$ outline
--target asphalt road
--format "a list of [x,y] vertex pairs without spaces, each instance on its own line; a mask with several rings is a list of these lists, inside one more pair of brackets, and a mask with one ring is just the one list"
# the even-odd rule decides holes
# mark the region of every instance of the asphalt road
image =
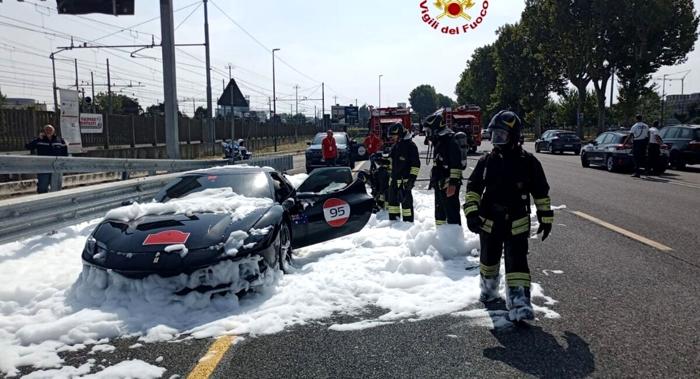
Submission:
[[[609,173],[602,169],[582,169],[578,156],[537,154],[549,179],[553,204],[567,207],[556,212],[554,232],[546,242],[531,240],[530,265],[534,281],[542,284],[548,295],[560,301],[551,307],[562,316],[557,319],[540,318],[526,326],[497,330],[476,326],[463,317],[445,316],[418,322],[405,322],[351,332],[331,331],[327,326],[339,320],[334,319],[289,329],[277,334],[257,337],[246,336],[226,352],[211,376],[218,378],[348,378],[369,377],[373,378],[558,377],[697,377],[700,372],[700,295],[700,232],[700,170],[693,168],[683,172],[671,171],[660,178],[634,179],[627,174]],[[178,375],[185,378],[214,341],[190,339],[180,343],[161,343],[128,350],[134,339],[115,341],[117,352],[90,355],[105,366],[126,359],[142,359],[153,364],[159,355],[165,359],[157,365],[168,368],[165,376]],[[573,213],[580,212],[670,248],[664,251]],[[75,365],[88,359],[82,353],[68,353],[66,362]],[[420,177],[428,178],[428,167],[422,167]],[[367,309],[368,314],[381,314],[381,309]],[[347,323],[350,316],[337,316]]]

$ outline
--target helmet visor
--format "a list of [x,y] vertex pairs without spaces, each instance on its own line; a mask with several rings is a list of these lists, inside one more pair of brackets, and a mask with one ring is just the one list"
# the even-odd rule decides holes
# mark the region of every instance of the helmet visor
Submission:
[[509,132],[505,130],[501,129],[493,129],[492,132],[491,141],[493,145],[504,145],[510,142],[509,139]]

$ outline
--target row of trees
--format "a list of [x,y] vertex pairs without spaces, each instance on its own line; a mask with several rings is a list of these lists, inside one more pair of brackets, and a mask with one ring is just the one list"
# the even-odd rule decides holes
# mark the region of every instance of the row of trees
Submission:
[[422,118],[427,116],[434,112],[438,109],[444,107],[452,107],[456,105],[455,101],[448,96],[436,92],[435,88],[431,85],[423,84],[413,89],[410,94],[409,101],[412,109]]
[[[552,93],[560,94],[559,104],[572,101],[570,87],[576,90],[576,112],[573,117],[580,135],[584,121],[579,116],[593,99],[595,106],[595,117],[599,131],[604,130],[610,115],[618,117],[618,121],[627,122],[655,95],[651,75],[661,67],[678,64],[686,60],[698,37],[697,30],[699,21],[692,0],[526,0],[526,7],[518,23],[505,25],[498,30],[497,42],[476,49],[461,76],[456,88],[459,103],[475,103],[491,113],[499,109],[511,109],[526,116],[527,120],[532,121],[538,134],[546,110],[556,104],[549,98]],[[606,109],[606,94],[614,74],[619,80],[618,106],[614,109]],[[588,90],[592,85],[593,91],[590,95]]]

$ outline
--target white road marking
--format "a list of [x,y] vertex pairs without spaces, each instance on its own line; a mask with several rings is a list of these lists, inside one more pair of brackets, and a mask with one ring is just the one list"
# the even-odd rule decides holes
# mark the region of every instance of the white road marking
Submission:
[[669,247],[657,242],[644,237],[622,228],[609,223],[587,214],[579,211],[571,211],[571,213],[618,233],[637,241],[659,250],[665,252],[670,252],[674,250]]

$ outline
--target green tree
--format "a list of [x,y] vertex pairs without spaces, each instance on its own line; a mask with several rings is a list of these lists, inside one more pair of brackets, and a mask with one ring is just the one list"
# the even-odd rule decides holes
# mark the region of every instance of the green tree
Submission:
[[437,104],[439,108],[454,107],[455,107],[457,103],[448,96],[438,93],[437,96]]
[[616,67],[621,86],[620,101],[624,103],[622,116],[627,120],[643,105],[644,96],[649,97],[651,75],[663,66],[669,66],[685,62],[688,54],[693,50],[698,37],[698,25],[700,21],[695,11],[693,0],[649,0],[643,1],[627,0],[622,2],[621,12],[626,16],[618,19],[619,35],[620,41],[624,41],[624,48],[619,51],[616,61]]
[[[117,114],[128,115],[130,114],[137,115],[144,112],[137,99],[121,94],[112,93],[112,113]],[[97,113],[105,113],[109,111],[109,93],[101,92],[96,94],[93,102]]]
[[203,107],[204,106],[201,106],[197,107],[194,114],[194,118],[199,119],[205,119],[207,116],[207,108]]
[[493,45],[486,45],[475,50],[470,60],[467,61],[467,66],[460,76],[460,80],[456,86],[455,93],[457,96],[457,103],[462,105],[469,104],[474,104],[479,106],[488,113],[492,113],[489,107],[491,103],[492,96],[495,90],[497,79],[494,56],[495,49]]
[[492,96],[490,109],[509,109],[521,115],[523,114],[523,109],[520,102],[521,96],[524,92],[523,87],[527,74],[522,63],[522,56],[525,48],[524,41],[519,35],[519,24],[507,24],[498,29],[498,38],[494,45],[495,70],[497,74],[496,86]]
[[410,94],[409,99],[412,109],[422,117],[425,117],[432,113],[438,109],[438,97],[434,87],[433,86],[424,84],[413,89]]

